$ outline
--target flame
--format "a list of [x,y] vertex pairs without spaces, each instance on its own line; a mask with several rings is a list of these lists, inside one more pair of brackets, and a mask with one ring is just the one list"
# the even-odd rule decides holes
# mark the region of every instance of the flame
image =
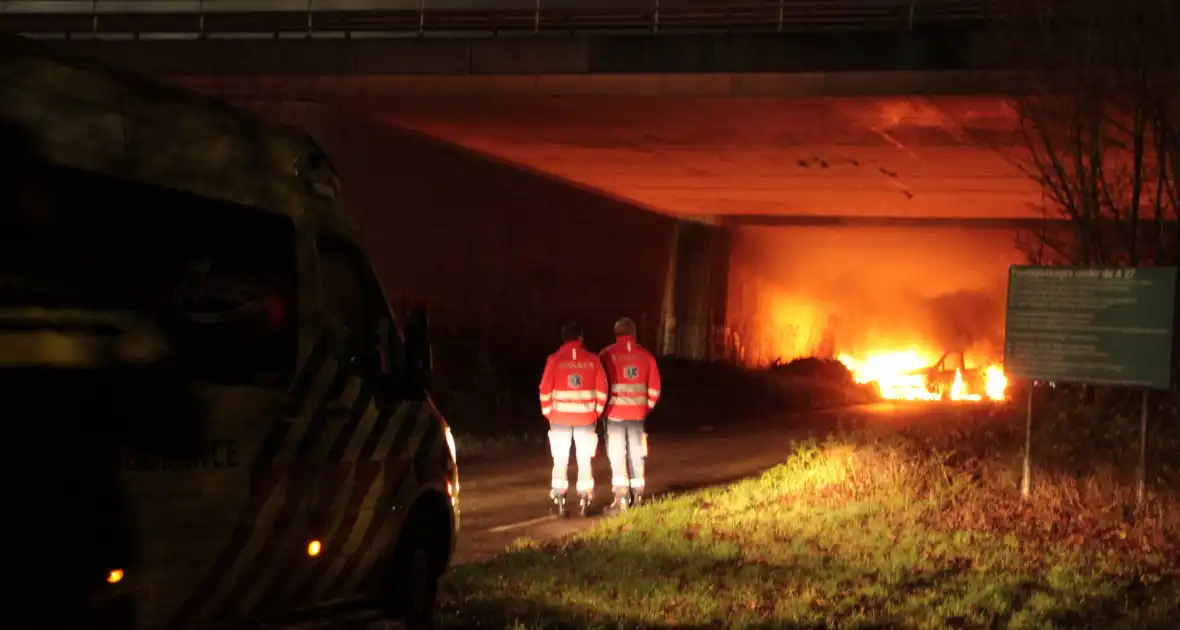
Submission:
[[1006,399],[1006,394],[1008,381],[1002,369],[998,365],[992,364],[987,367],[985,371],[985,394],[988,399],[998,401]]
[[[934,354],[914,349],[869,353],[862,359],[849,354],[842,354],[837,357],[853,375],[855,381],[860,384],[875,383],[882,398],[888,400],[941,400],[944,396],[930,381],[929,369],[938,360]],[[961,369],[956,368],[953,381],[945,396],[948,400],[961,401],[1002,401],[1006,399],[1007,380],[1001,367],[991,363],[982,372],[982,392],[971,391]]]
[[935,361],[924,353],[912,350],[872,353],[862,360],[847,354],[838,355],[838,360],[848,368],[857,383],[876,383],[882,397],[891,400],[933,400],[938,398],[937,394],[928,391],[925,375],[921,371]]
[[956,368],[955,376],[949,396],[953,400],[968,400],[973,399],[978,400],[980,396],[969,394],[963,379],[961,369]]
[[[978,340],[960,352],[948,352],[935,340],[946,336],[946,326],[938,327],[937,318],[921,310],[876,312],[894,303],[873,302],[845,311],[834,310],[833,303],[804,292],[791,292],[754,283],[759,289],[746,307],[757,315],[742,333],[743,340],[734,339],[734,352],[744,364],[756,365],[811,356],[836,357],[853,375],[857,383],[874,385],[884,400],[904,400],[1004,401],[1007,396],[1007,380],[1000,364],[973,363],[968,359],[993,355],[994,348]],[[960,339],[951,345],[967,343]]]

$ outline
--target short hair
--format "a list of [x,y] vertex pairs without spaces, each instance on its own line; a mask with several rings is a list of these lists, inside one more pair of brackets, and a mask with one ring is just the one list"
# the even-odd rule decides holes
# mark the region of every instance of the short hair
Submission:
[[616,336],[625,335],[635,336],[637,329],[635,323],[629,317],[622,317],[614,324],[614,332]]
[[571,321],[562,325],[561,332],[563,342],[567,342],[579,340],[583,337],[583,331],[581,326],[576,322]]

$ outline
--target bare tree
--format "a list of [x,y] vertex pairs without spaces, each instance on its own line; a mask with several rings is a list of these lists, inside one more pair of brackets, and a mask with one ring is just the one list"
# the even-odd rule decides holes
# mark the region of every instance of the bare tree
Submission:
[[1165,264],[1177,260],[1176,224],[1180,170],[1180,6],[1173,0],[1006,0],[1001,17],[1010,59],[1024,72],[1026,90],[1014,98],[1023,153],[1018,163],[1043,189],[1045,225],[1020,239],[1032,262],[1079,264]]

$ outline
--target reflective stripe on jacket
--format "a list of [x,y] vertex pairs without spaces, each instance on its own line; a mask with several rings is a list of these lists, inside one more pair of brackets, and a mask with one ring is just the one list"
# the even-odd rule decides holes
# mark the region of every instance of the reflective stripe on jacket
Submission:
[[644,420],[657,403],[661,392],[661,376],[653,355],[635,341],[634,336],[619,336],[615,343],[603,349],[599,354],[610,383],[610,396],[605,412],[608,419],[619,420]]
[[581,426],[594,424],[606,405],[608,394],[606,374],[598,357],[586,350],[580,341],[565,343],[555,354],[549,355],[539,387],[541,410],[552,425]]

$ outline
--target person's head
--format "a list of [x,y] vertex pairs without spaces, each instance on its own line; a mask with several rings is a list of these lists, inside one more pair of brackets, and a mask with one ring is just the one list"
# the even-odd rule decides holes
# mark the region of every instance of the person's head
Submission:
[[637,331],[635,323],[629,317],[622,317],[614,324],[614,333],[616,337],[629,336],[636,337]]
[[580,324],[571,321],[563,324],[561,331],[563,344],[573,341],[580,341],[583,337],[583,332]]

